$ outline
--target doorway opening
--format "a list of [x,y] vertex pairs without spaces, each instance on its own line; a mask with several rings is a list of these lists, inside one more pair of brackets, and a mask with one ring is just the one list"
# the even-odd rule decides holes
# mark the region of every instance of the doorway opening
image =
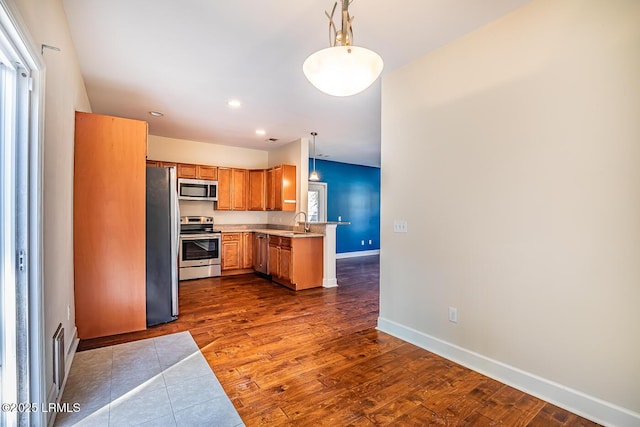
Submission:
[[309,222],[327,222],[327,183],[317,182],[309,182],[308,187],[308,208],[307,213]]

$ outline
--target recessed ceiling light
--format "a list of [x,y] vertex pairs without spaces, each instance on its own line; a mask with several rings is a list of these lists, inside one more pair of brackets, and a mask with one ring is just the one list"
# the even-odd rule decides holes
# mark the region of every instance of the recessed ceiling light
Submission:
[[266,133],[267,132],[263,129],[258,129],[254,132],[258,135],[265,135]]
[[233,108],[239,108],[241,105],[240,101],[236,99],[230,99],[228,102],[228,106],[232,107]]
[[149,114],[152,116],[157,117],[161,117],[165,115],[161,112],[157,111],[149,111]]

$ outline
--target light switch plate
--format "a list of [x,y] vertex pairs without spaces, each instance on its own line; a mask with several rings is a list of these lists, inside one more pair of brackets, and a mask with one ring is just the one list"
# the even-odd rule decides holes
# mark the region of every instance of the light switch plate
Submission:
[[449,321],[453,323],[457,323],[458,319],[457,314],[457,308],[453,307],[449,307],[448,311],[448,315]]
[[394,220],[394,232],[397,233],[407,233],[407,221],[401,220]]

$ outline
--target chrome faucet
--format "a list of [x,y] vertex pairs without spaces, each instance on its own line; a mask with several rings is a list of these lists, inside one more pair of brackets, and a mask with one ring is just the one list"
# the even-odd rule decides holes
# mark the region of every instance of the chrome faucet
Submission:
[[294,223],[296,222],[296,218],[301,214],[305,215],[304,216],[305,221],[304,222],[304,232],[309,232],[310,230],[310,225],[307,221],[307,216],[306,212],[302,211],[299,211],[294,217]]

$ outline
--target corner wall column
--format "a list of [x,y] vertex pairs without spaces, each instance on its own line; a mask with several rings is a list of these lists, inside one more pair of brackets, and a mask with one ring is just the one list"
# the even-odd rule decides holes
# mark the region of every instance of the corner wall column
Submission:
[[338,286],[336,274],[336,232],[337,224],[326,224],[325,228],[323,248],[324,253],[323,272],[323,287],[328,288]]

